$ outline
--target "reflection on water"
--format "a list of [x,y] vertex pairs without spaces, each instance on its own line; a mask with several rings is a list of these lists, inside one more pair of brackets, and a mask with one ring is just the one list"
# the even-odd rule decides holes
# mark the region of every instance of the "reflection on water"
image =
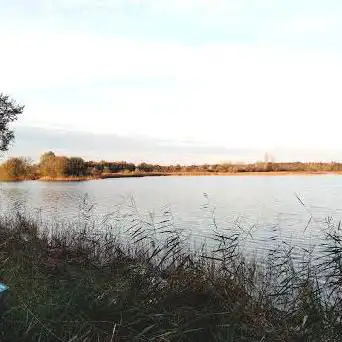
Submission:
[[[245,248],[251,251],[268,250],[282,241],[289,242],[304,248],[319,244],[322,232],[327,227],[326,218],[333,217],[337,222],[342,216],[342,176],[285,176],[269,177],[265,176],[195,177],[155,177],[120,179],[111,179],[78,183],[57,183],[32,181],[20,183],[0,183],[0,200],[3,213],[13,212],[19,209],[25,209],[33,215],[41,215],[42,220],[58,222],[68,222],[79,221],[89,208],[95,203],[92,213],[99,223],[105,222],[119,228],[118,218],[122,213],[122,207],[130,197],[134,198],[137,207],[141,213],[149,217],[149,213],[159,214],[167,207],[172,211],[176,228],[183,228],[192,235],[193,239],[200,241],[212,233],[214,216],[217,226],[222,230],[234,227],[246,236]],[[304,202],[303,206],[296,196]]]

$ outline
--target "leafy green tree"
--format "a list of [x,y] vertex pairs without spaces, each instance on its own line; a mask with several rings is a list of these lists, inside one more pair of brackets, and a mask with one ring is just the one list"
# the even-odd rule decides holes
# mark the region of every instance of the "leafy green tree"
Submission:
[[144,172],[153,172],[155,170],[155,166],[151,164],[148,164],[144,162],[143,162],[138,165],[138,170]]
[[86,175],[87,171],[87,165],[83,159],[79,157],[72,157],[68,159],[68,175],[77,176],[82,176]]
[[109,163],[108,168],[109,166],[110,172],[112,172],[113,173],[127,171],[135,171],[135,164],[131,163],[127,163],[126,161],[121,161],[117,162],[113,162]]
[[24,107],[18,104],[12,99],[7,95],[0,93],[0,151],[7,151],[10,143],[14,138],[14,131],[10,127],[10,123],[16,121],[19,115],[23,114]]

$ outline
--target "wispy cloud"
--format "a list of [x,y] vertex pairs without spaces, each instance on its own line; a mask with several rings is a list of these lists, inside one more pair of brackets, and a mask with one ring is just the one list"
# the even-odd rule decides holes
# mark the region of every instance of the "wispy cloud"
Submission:
[[144,161],[163,164],[178,163],[186,164],[211,162],[214,163],[225,162],[231,160],[247,160],[262,157],[264,151],[260,151],[253,149],[231,149],[220,146],[212,146],[200,145],[196,143],[183,143],[170,140],[164,140],[152,139],[145,136],[137,137],[127,137],[114,134],[98,135],[89,133],[59,129],[31,127],[18,127],[16,132],[17,136],[14,145],[8,154],[16,156],[21,155],[31,156],[34,160],[38,160],[41,154],[47,151],[52,150],[59,154],[71,156],[75,155],[84,157],[89,160],[99,160],[103,159],[112,160],[125,160],[137,163]]
[[[19,127],[16,132],[17,136],[14,145],[7,156],[29,156],[38,161],[41,154],[49,150],[53,150],[58,154],[70,156],[81,156],[88,160],[124,160],[137,163],[144,161],[163,164],[189,164],[235,162],[252,162],[263,160],[265,151],[256,147],[248,148],[229,148],[217,145],[202,145],[195,142],[179,142],[171,140],[164,140],[152,139],[145,136],[135,137],[127,137],[114,134],[99,135],[60,128]],[[324,149],[300,148],[292,149],[274,148],[267,151],[278,161],[342,161],[342,149],[335,148],[328,151]]]

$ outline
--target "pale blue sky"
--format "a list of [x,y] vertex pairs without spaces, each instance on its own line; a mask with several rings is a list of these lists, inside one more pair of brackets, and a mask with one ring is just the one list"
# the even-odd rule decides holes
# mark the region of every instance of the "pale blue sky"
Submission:
[[[26,105],[25,115],[20,122],[21,132],[27,127],[69,130],[68,137],[75,131],[94,134],[100,141],[109,134],[136,141],[136,154],[130,158],[137,160],[145,158],[157,162],[193,162],[253,159],[260,159],[265,151],[288,151],[278,155],[275,159],[325,159],[334,151],[334,159],[342,159],[342,148],[340,140],[342,77],[342,1],[268,0],[75,0],[0,0],[0,90],[8,93]],[[35,155],[45,150],[46,141],[39,135],[34,135],[35,144],[18,138],[13,152]],[[167,140],[167,155],[141,150],[141,139],[146,139],[159,146],[161,140]],[[195,154],[179,147],[190,141],[204,152]],[[87,157],[102,159],[98,151],[92,155],[87,147],[76,152]],[[63,153],[74,154],[73,143],[63,148]],[[114,148],[112,159],[116,159]]]

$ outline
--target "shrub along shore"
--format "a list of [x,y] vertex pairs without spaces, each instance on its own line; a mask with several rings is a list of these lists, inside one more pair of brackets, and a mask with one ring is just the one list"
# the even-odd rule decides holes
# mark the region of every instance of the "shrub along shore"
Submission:
[[342,234],[338,226],[332,226],[327,230],[322,256],[316,260],[304,251],[302,260],[295,262],[292,256],[292,247],[283,245],[273,250],[261,263],[245,258],[239,246],[242,236],[237,229],[224,232],[212,230],[212,240],[216,247],[210,251],[204,247],[192,252],[187,246],[187,239],[179,232],[174,229],[168,216],[152,224],[143,221],[133,210],[129,218],[129,226],[125,228],[125,237],[119,236],[112,227],[104,227],[101,233],[89,222],[65,226],[50,227],[19,214],[0,218],[0,277],[9,287],[5,303],[1,305],[0,340],[7,341],[244,341],[252,342],[269,341],[340,341],[342,337],[342,292],[341,288]]
[[31,180],[70,181],[79,181],[110,178],[157,176],[199,176],[220,175],[224,176],[233,175],[291,175],[295,174],[304,175],[329,174],[331,173],[338,174],[342,173],[342,163],[303,163],[299,162],[285,163],[278,163],[266,161],[249,164],[236,164],[230,163],[195,165],[163,165],[143,163],[137,164],[131,163],[124,161],[102,161],[98,162],[90,161],[86,161],[79,157],[72,157],[58,156],[51,152],[47,152],[42,155],[38,163],[33,163],[27,158],[22,157],[18,158],[11,158],[5,161],[0,167],[0,180],[9,181]]

